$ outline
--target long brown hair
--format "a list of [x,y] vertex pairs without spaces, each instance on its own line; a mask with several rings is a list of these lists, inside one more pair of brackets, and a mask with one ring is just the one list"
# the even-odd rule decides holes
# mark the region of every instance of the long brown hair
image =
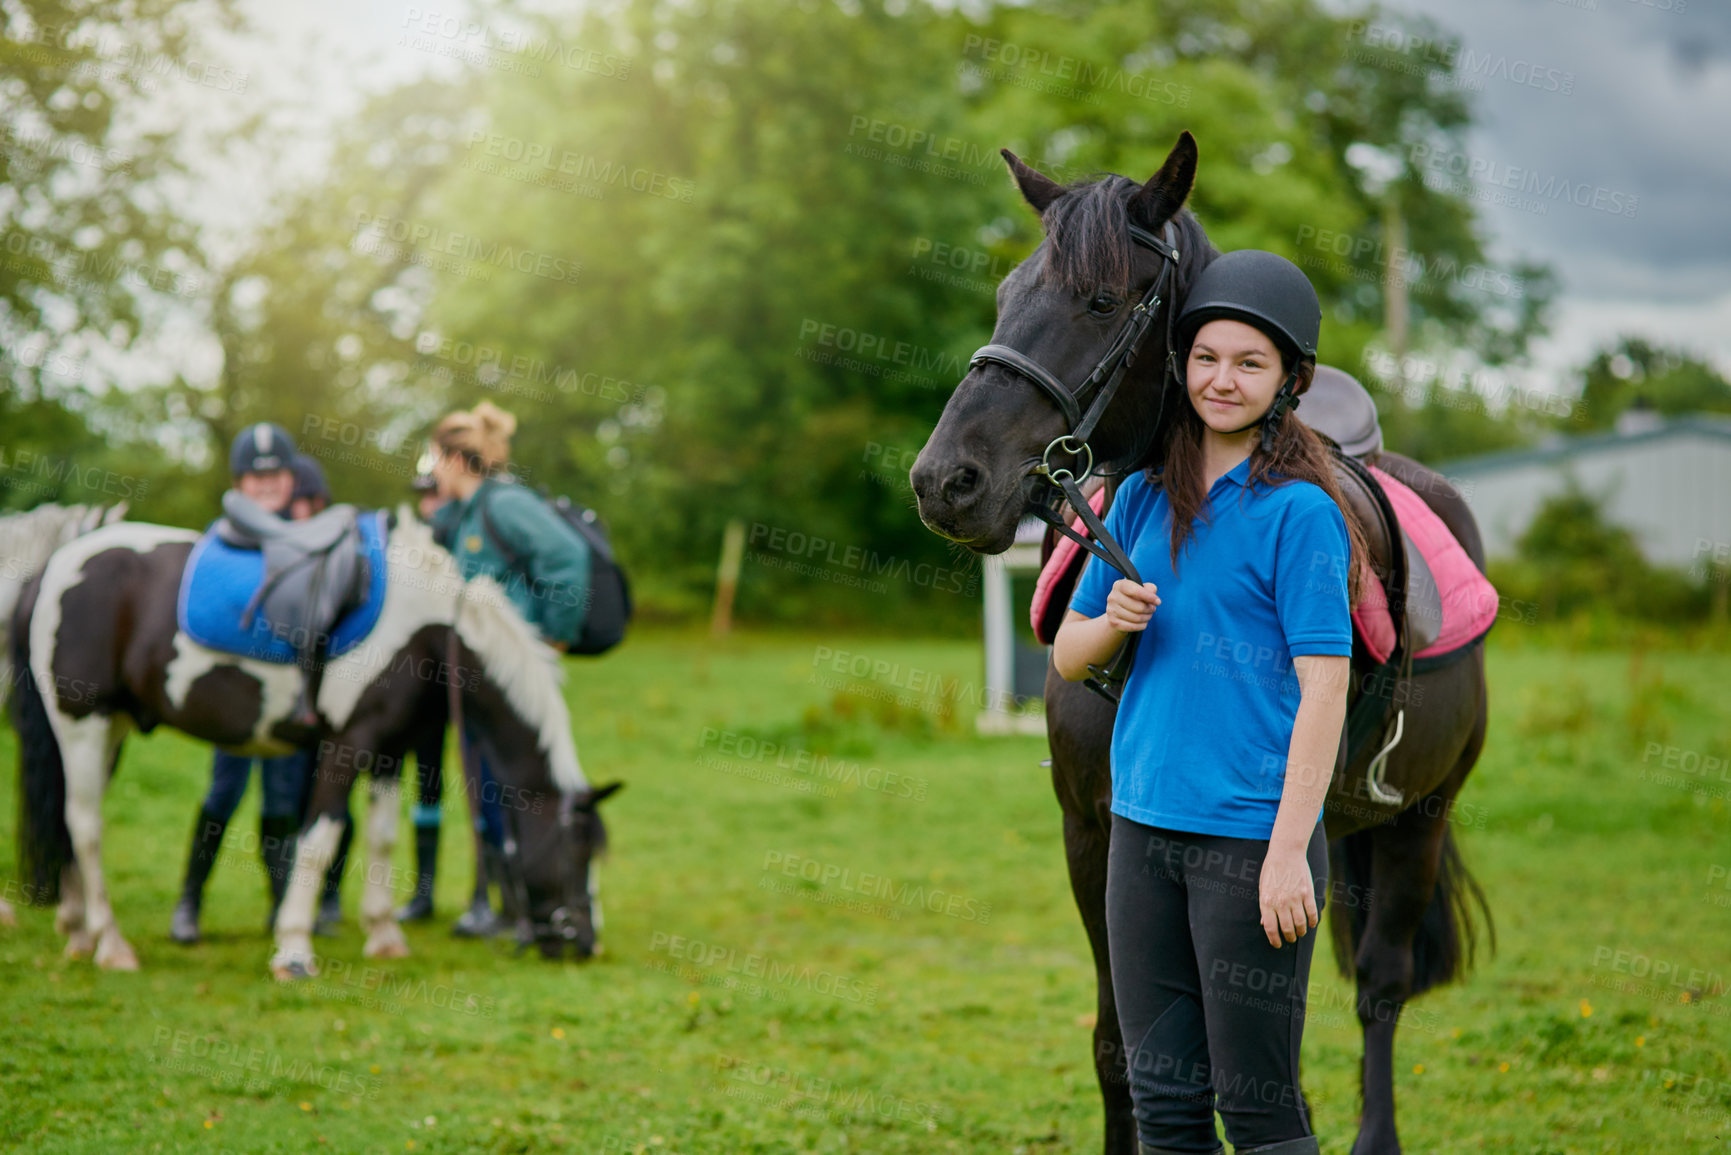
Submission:
[[[1361,569],[1368,555],[1363,530],[1350,506],[1343,499],[1328,450],[1321,438],[1289,409],[1281,417],[1269,451],[1264,453],[1260,434],[1254,442],[1250,459],[1249,487],[1261,484],[1276,486],[1295,480],[1309,482],[1324,490],[1341,510],[1348,529],[1350,548],[1348,583],[1349,605],[1356,606],[1361,598]],[[1165,488],[1172,513],[1171,550],[1173,568],[1176,573],[1179,554],[1192,536],[1196,519],[1203,513],[1207,495],[1203,485],[1204,459],[1202,444],[1204,425],[1186,393],[1179,403],[1166,440],[1163,472],[1147,471],[1150,483]],[[1307,360],[1298,363],[1296,392],[1300,397],[1310,386],[1315,364]],[[1283,368],[1288,364],[1282,353]]]

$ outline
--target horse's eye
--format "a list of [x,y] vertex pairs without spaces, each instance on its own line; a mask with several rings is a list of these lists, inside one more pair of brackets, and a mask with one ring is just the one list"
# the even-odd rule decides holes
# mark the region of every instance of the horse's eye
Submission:
[[1119,308],[1119,301],[1110,295],[1102,293],[1095,296],[1089,303],[1088,307],[1091,314],[1100,317],[1111,316]]

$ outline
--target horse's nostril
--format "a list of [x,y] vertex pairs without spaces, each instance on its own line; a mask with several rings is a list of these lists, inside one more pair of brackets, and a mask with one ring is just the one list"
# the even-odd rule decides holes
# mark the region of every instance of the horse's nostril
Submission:
[[952,499],[963,497],[972,492],[978,487],[980,479],[980,470],[970,465],[963,465],[954,471],[944,484],[945,495]]

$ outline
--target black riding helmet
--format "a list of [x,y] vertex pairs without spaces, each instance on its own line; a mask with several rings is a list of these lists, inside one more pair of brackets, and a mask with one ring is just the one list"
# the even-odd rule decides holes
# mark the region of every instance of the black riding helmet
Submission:
[[323,468],[316,459],[304,453],[296,453],[291,465],[295,480],[293,499],[323,500],[327,503],[333,498]]
[[273,472],[292,468],[292,463],[297,454],[293,440],[283,427],[274,423],[264,422],[245,427],[231,443],[230,460],[231,476],[235,477],[252,472]]
[[1178,380],[1184,384],[1184,369],[1195,334],[1206,322],[1223,318],[1242,321],[1267,334],[1286,359],[1287,376],[1263,416],[1232,432],[1241,432],[1265,421],[1263,444],[1265,451],[1271,446],[1273,432],[1285,412],[1298,404],[1298,365],[1303,362],[1315,362],[1321,319],[1320,302],[1311,282],[1298,266],[1278,254],[1260,250],[1239,250],[1222,255],[1206,267],[1191,286],[1176,323],[1175,369]]

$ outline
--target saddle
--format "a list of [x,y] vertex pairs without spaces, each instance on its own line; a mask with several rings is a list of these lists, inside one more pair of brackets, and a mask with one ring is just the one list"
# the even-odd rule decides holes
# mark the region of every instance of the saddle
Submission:
[[[1391,508],[1400,541],[1403,565],[1397,566],[1391,551],[1388,530],[1380,508],[1389,502],[1385,494],[1372,489],[1387,484],[1374,468],[1361,475],[1344,466],[1337,466],[1336,475],[1343,498],[1363,527],[1371,571],[1377,581],[1365,590],[1365,598],[1354,615],[1361,627],[1371,614],[1384,613],[1393,619],[1395,607],[1391,606],[1384,586],[1389,574],[1404,573],[1404,596],[1398,600],[1404,612],[1408,647],[1414,655],[1433,647],[1440,635],[1443,618],[1442,593],[1423,553]],[[1393,620],[1394,631],[1399,632],[1401,623]]]
[[179,627],[194,641],[209,648],[275,663],[297,663],[310,670],[354,647],[372,630],[382,609],[385,590],[385,513],[360,513],[351,505],[336,505],[303,522],[283,521],[232,490],[223,499],[224,512],[194,549],[182,578],[178,609]]
[[[1397,635],[1403,633],[1399,612],[1404,610],[1406,648],[1412,655],[1433,646],[1442,629],[1442,602],[1440,590],[1422,551],[1403,527],[1379,479],[1370,468],[1355,468],[1346,461],[1337,461],[1336,476],[1344,499],[1364,531],[1370,566],[1382,589],[1368,590],[1371,605],[1366,612],[1386,612]],[[1316,432],[1333,442],[1344,456],[1371,467],[1384,445],[1373,398],[1354,377],[1332,366],[1318,365],[1312,382],[1295,413]],[[1398,591],[1387,589],[1388,581],[1398,573],[1403,579]],[[1397,534],[1400,540],[1400,558],[1394,555],[1391,538]]]
[[224,517],[218,520],[212,531],[233,547],[261,549],[264,562],[263,580],[248,603],[239,623],[243,629],[251,628],[255,616],[261,616],[279,637],[287,633],[306,666],[318,661],[339,618],[363,601],[370,580],[354,506],[339,503],[301,522],[286,521],[266,511],[238,492],[230,489],[223,497]]

